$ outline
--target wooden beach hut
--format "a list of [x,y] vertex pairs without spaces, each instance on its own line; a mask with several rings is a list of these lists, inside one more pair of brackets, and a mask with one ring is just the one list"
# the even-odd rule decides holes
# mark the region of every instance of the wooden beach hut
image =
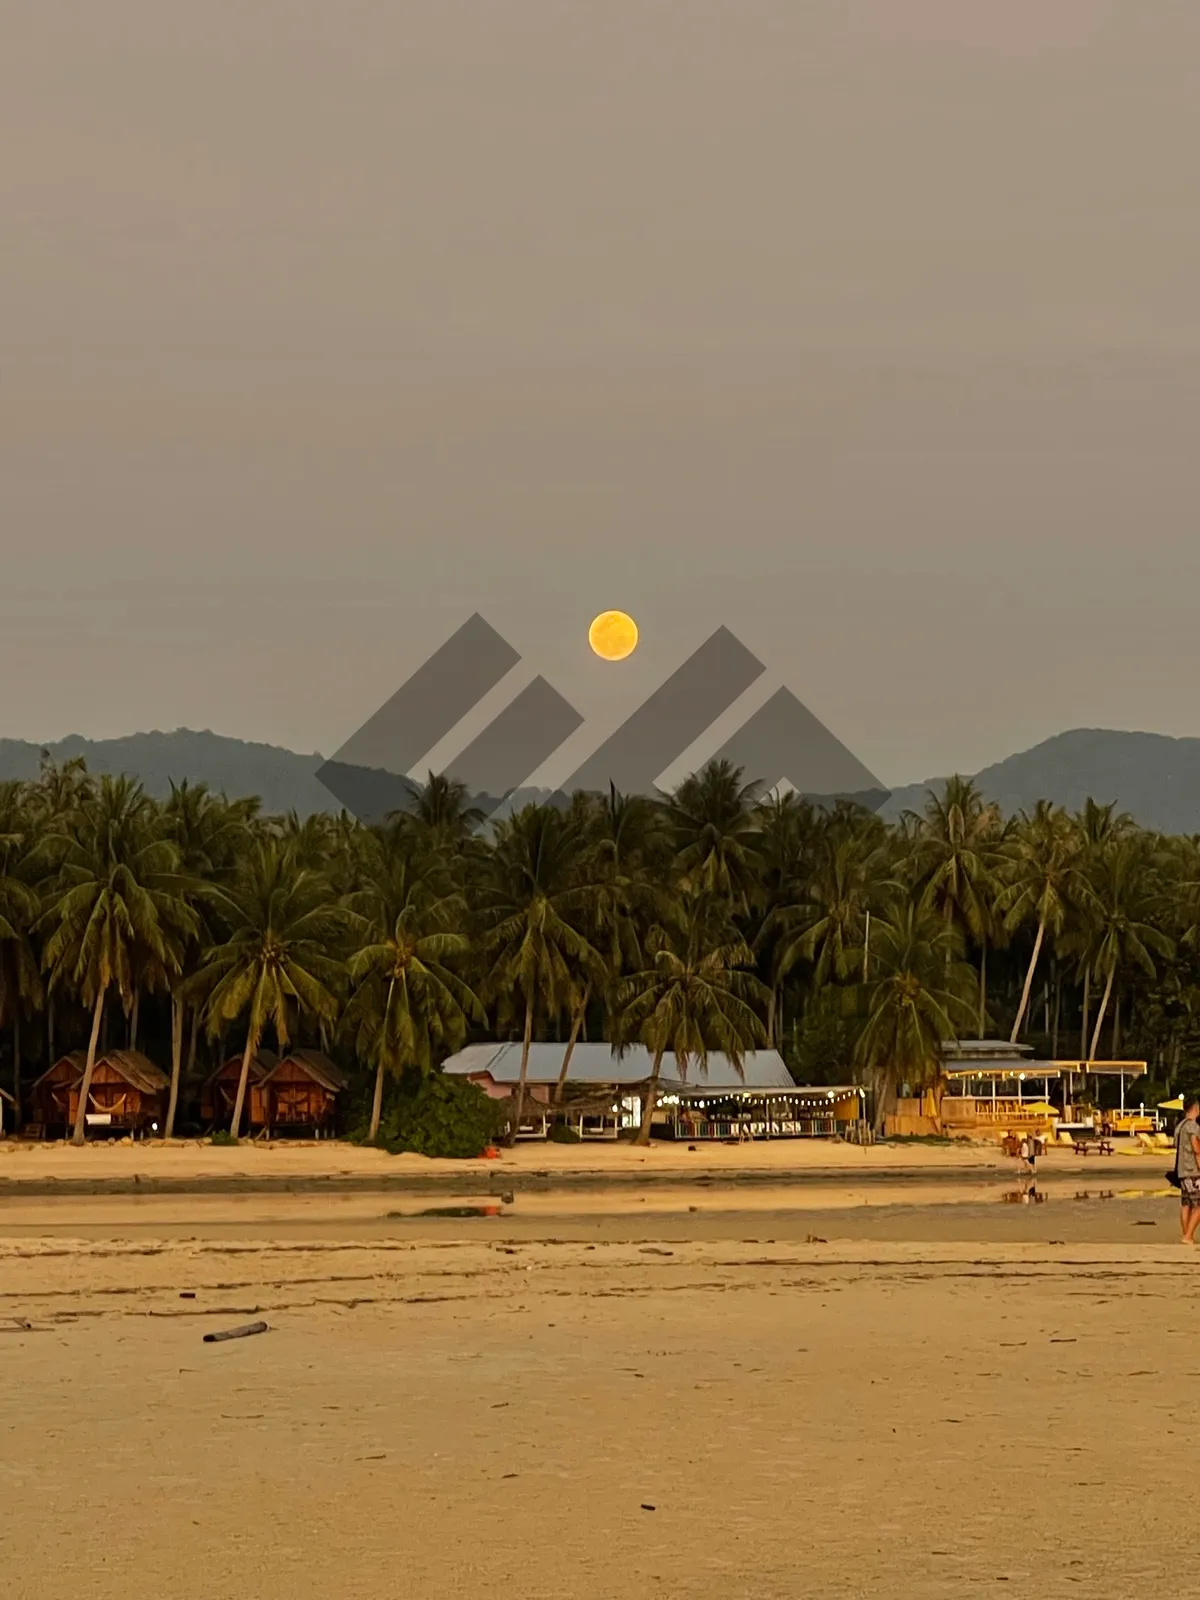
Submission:
[[261,1096],[263,1124],[269,1135],[276,1131],[292,1133],[309,1132],[317,1136],[332,1129],[338,1095],[346,1089],[348,1080],[327,1056],[316,1050],[298,1049],[287,1052],[258,1084],[256,1092]]
[[[205,1082],[201,1091],[201,1118],[210,1127],[228,1127],[231,1121],[242,1067],[242,1056],[240,1052],[226,1060]],[[263,1081],[278,1064],[278,1055],[267,1049],[261,1049],[251,1058],[246,1099],[243,1111],[243,1130],[262,1128],[266,1123],[265,1107],[261,1088]]]
[[[136,1135],[152,1129],[163,1118],[170,1081],[165,1073],[139,1051],[115,1050],[102,1053],[96,1059],[85,1117],[88,1127]],[[31,1104],[45,1136],[70,1132],[75,1122],[86,1064],[86,1053],[78,1050],[61,1058],[31,1088]]]
[[57,1137],[71,1130],[78,1102],[78,1092],[86,1066],[86,1051],[74,1051],[63,1056],[31,1086],[28,1097],[29,1119],[32,1131],[40,1130],[43,1137]]

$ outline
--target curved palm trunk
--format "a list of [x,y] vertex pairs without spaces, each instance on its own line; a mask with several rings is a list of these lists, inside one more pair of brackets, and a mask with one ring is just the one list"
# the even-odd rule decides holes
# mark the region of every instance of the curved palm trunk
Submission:
[[1094,1060],[1098,1049],[1101,1031],[1112,992],[1115,975],[1115,962],[1108,973],[1091,1041],[1088,1060]]
[[1026,975],[1020,1004],[1010,1037],[1010,1042],[1016,1043],[1029,1005],[1029,1000],[1036,969],[1042,946],[1046,925],[1044,916],[1039,921],[1035,943]]
[[1081,1054],[1085,1059],[1087,1054],[1090,1005],[1090,967],[1084,974],[1082,1005],[1082,1020],[1080,1040],[1080,1048]]
[[78,1104],[72,1139],[73,1145],[80,1146],[85,1143],[86,1110],[92,1082],[100,1037],[106,990],[102,987],[98,992],[94,1008],[92,1026],[84,1075],[80,1087]]
[[377,1067],[368,1137],[368,1143],[377,1141],[381,1120],[385,1073],[385,1046],[395,984],[394,975],[390,981],[382,1028],[381,1046]]
[[190,1081],[193,1077],[197,1052],[198,1035],[200,1018],[200,1011],[198,1006],[193,1008],[186,1070]]
[[646,1146],[650,1143],[653,1111],[655,1107],[661,1072],[661,1068],[665,1053],[665,1047],[660,1047],[656,1052],[650,1077],[644,1093],[641,1124],[634,1144]]
[[236,1140],[240,1135],[240,1129],[248,1082],[250,1063],[258,1048],[259,1040],[256,1030],[252,1029],[248,1034],[244,1051],[233,1113],[231,1120],[230,1133]]
[[511,1148],[515,1145],[524,1112],[526,1094],[528,1063],[532,1038],[533,1018],[534,1008],[532,994],[527,1001],[526,1014],[521,1063],[513,1118],[508,1137],[508,1143]]
[[20,1131],[22,1124],[21,1082],[21,1040],[20,1013],[19,1009],[14,1013],[13,1032],[14,1064],[13,1069],[14,1131]]
[[554,1104],[560,1104],[563,1099],[571,1060],[586,1014],[586,1010],[590,999],[591,987],[589,983],[585,988],[581,1003],[573,1019],[571,1029],[554,1095]]
[[173,1139],[178,1102],[182,1065],[184,1018],[184,1003],[180,996],[172,995],[171,1078],[167,1111],[164,1126],[164,1140]]
[[985,1036],[987,1005],[987,945],[985,940],[981,945],[978,1000],[977,1037],[982,1040]]

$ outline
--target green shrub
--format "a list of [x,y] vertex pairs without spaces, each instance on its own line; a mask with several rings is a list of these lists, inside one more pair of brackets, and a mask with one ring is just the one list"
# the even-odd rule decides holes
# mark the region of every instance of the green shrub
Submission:
[[504,1120],[503,1104],[489,1098],[480,1088],[464,1079],[438,1072],[423,1076],[416,1072],[407,1074],[383,1118],[377,1144],[392,1153],[411,1152],[434,1158],[468,1159],[480,1156],[491,1142]]
[[217,1146],[237,1146],[240,1141],[227,1129],[220,1129],[211,1134],[210,1143]]
[[554,1123],[548,1131],[548,1141],[560,1144],[577,1144],[581,1142],[580,1136],[578,1132],[564,1123]]

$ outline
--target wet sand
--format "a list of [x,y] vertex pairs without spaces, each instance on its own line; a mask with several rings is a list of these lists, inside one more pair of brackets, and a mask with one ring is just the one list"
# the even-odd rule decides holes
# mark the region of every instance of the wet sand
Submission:
[[[1047,1173],[1045,1203],[1022,1203],[1011,1170],[993,1165],[951,1181],[863,1183],[866,1204],[823,1184],[518,1194],[495,1215],[428,1215],[479,1208],[365,1194],[17,1198],[0,1201],[0,1335],[4,1371],[5,1593],[19,1600],[114,1599],[165,1592],[180,1600],[440,1599],[771,1600],[801,1596],[960,1596],[1009,1582],[1042,1595],[1118,1600],[1177,1587],[1171,1505],[1193,1455],[1187,1416],[1200,1383],[1200,1258],[1175,1244],[1176,1202],[1151,1182],[1109,1181],[1116,1168]],[[272,1326],[265,1336],[207,1346],[202,1333],[260,1317]]]

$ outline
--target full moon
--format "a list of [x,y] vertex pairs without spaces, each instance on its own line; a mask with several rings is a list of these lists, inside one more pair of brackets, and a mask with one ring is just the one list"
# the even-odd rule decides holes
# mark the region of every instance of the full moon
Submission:
[[588,633],[589,644],[594,652],[604,660],[617,661],[628,657],[637,647],[639,636],[638,627],[630,615],[618,610],[610,610],[597,615],[590,625]]

